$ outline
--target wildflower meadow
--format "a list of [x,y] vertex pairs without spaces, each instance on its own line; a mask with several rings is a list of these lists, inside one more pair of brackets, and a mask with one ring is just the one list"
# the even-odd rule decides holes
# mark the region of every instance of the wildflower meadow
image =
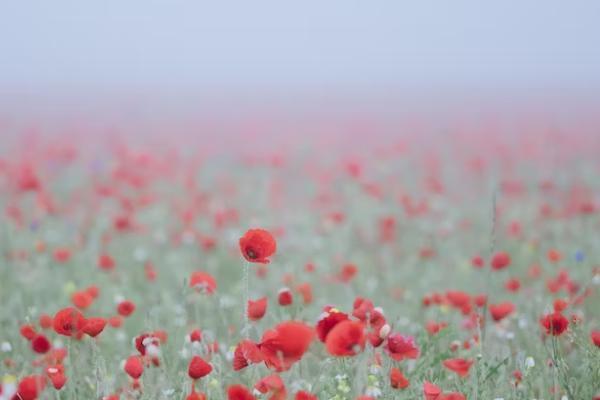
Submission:
[[0,200],[2,207],[0,285],[0,400],[118,400],[288,399],[363,400],[372,399],[479,400],[502,399],[592,400],[600,398],[600,157],[598,135],[530,129],[520,135],[468,135],[458,129],[442,135],[418,134],[391,126],[392,135],[361,135],[355,144],[321,135],[320,140],[269,145],[270,138],[253,137],[250,143],[210,148],[205,141],[161,136],[161,145],[140,140],[85,140],[70,136],[26,135],[5,143],[0,161]]

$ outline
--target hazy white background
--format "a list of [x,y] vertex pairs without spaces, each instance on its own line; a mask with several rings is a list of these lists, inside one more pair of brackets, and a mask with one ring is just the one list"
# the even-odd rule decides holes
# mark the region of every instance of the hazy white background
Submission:
[[588,91],[600,87],[600,1],[518,0],[488,1],[406,1],[394,0],[372,1],[328,0],[282,1],[85,0],[64,1],[0,0],[0,89],[4,92],[127,89],[214,90],[375,90],[393,87],[417,88],[462,88],[538,90],[550,88]]

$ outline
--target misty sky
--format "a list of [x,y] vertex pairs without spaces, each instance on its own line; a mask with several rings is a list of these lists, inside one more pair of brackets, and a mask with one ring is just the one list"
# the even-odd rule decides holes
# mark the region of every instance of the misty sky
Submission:
[[290,2],[282,0],[262,1],[94,0],[54,1],[5,0],[0,5],[0,88],[21,89],[65,89],[98,87],[239,88],[384,87],[388,85],[504,87],[532,87],[545,86],[589,88],[600,85],[600,1],[517,0],[489,1],[366,1],[332,0]]

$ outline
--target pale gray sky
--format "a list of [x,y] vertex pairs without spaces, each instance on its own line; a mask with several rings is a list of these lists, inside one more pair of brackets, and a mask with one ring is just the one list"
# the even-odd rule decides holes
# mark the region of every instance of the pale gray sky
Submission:
[[0,88],[23,89],[46,88],[50,90],[111,87],[204,88],[241,88],[384,87],[390,85],[440,86],[527,87],[550,86],[563,87],[600,87],[600,1],[518,0],[488,1],[442,0],[388,1],[308,0],[294,2],[282,0],[255,1],[109,0],[0,0]]

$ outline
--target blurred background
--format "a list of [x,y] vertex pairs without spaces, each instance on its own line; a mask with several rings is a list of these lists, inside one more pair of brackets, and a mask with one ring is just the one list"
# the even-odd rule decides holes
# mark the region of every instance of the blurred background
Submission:
[[383,116],[411,121],[476,118],[488,120],[507,116],[564,118],[594,120],[600,85],[600,3],[596,1],[550,1],[510,0],[494,2],[465,1],[392,1],[364,2],[339,0],[291,2],[269,0],[246,2],[108,0],[92,2],[68,1],[37,2],[28,0],[1,2],[0,15],[0,120],[6,128],[2,132],[18,131],[24,118],[30,125],[33,115],[49,127],[48,121],[60,120],[78,126],[100,118],[105,126],[124,126],[124,121],[146,122],[145,133],[162,121],[174,128],[173,120],[189,127],[191,121],[242,119],[251,130],[261,130],[261,124],[277,119],[291,121],[344,116],[362,120],[379,119]]

